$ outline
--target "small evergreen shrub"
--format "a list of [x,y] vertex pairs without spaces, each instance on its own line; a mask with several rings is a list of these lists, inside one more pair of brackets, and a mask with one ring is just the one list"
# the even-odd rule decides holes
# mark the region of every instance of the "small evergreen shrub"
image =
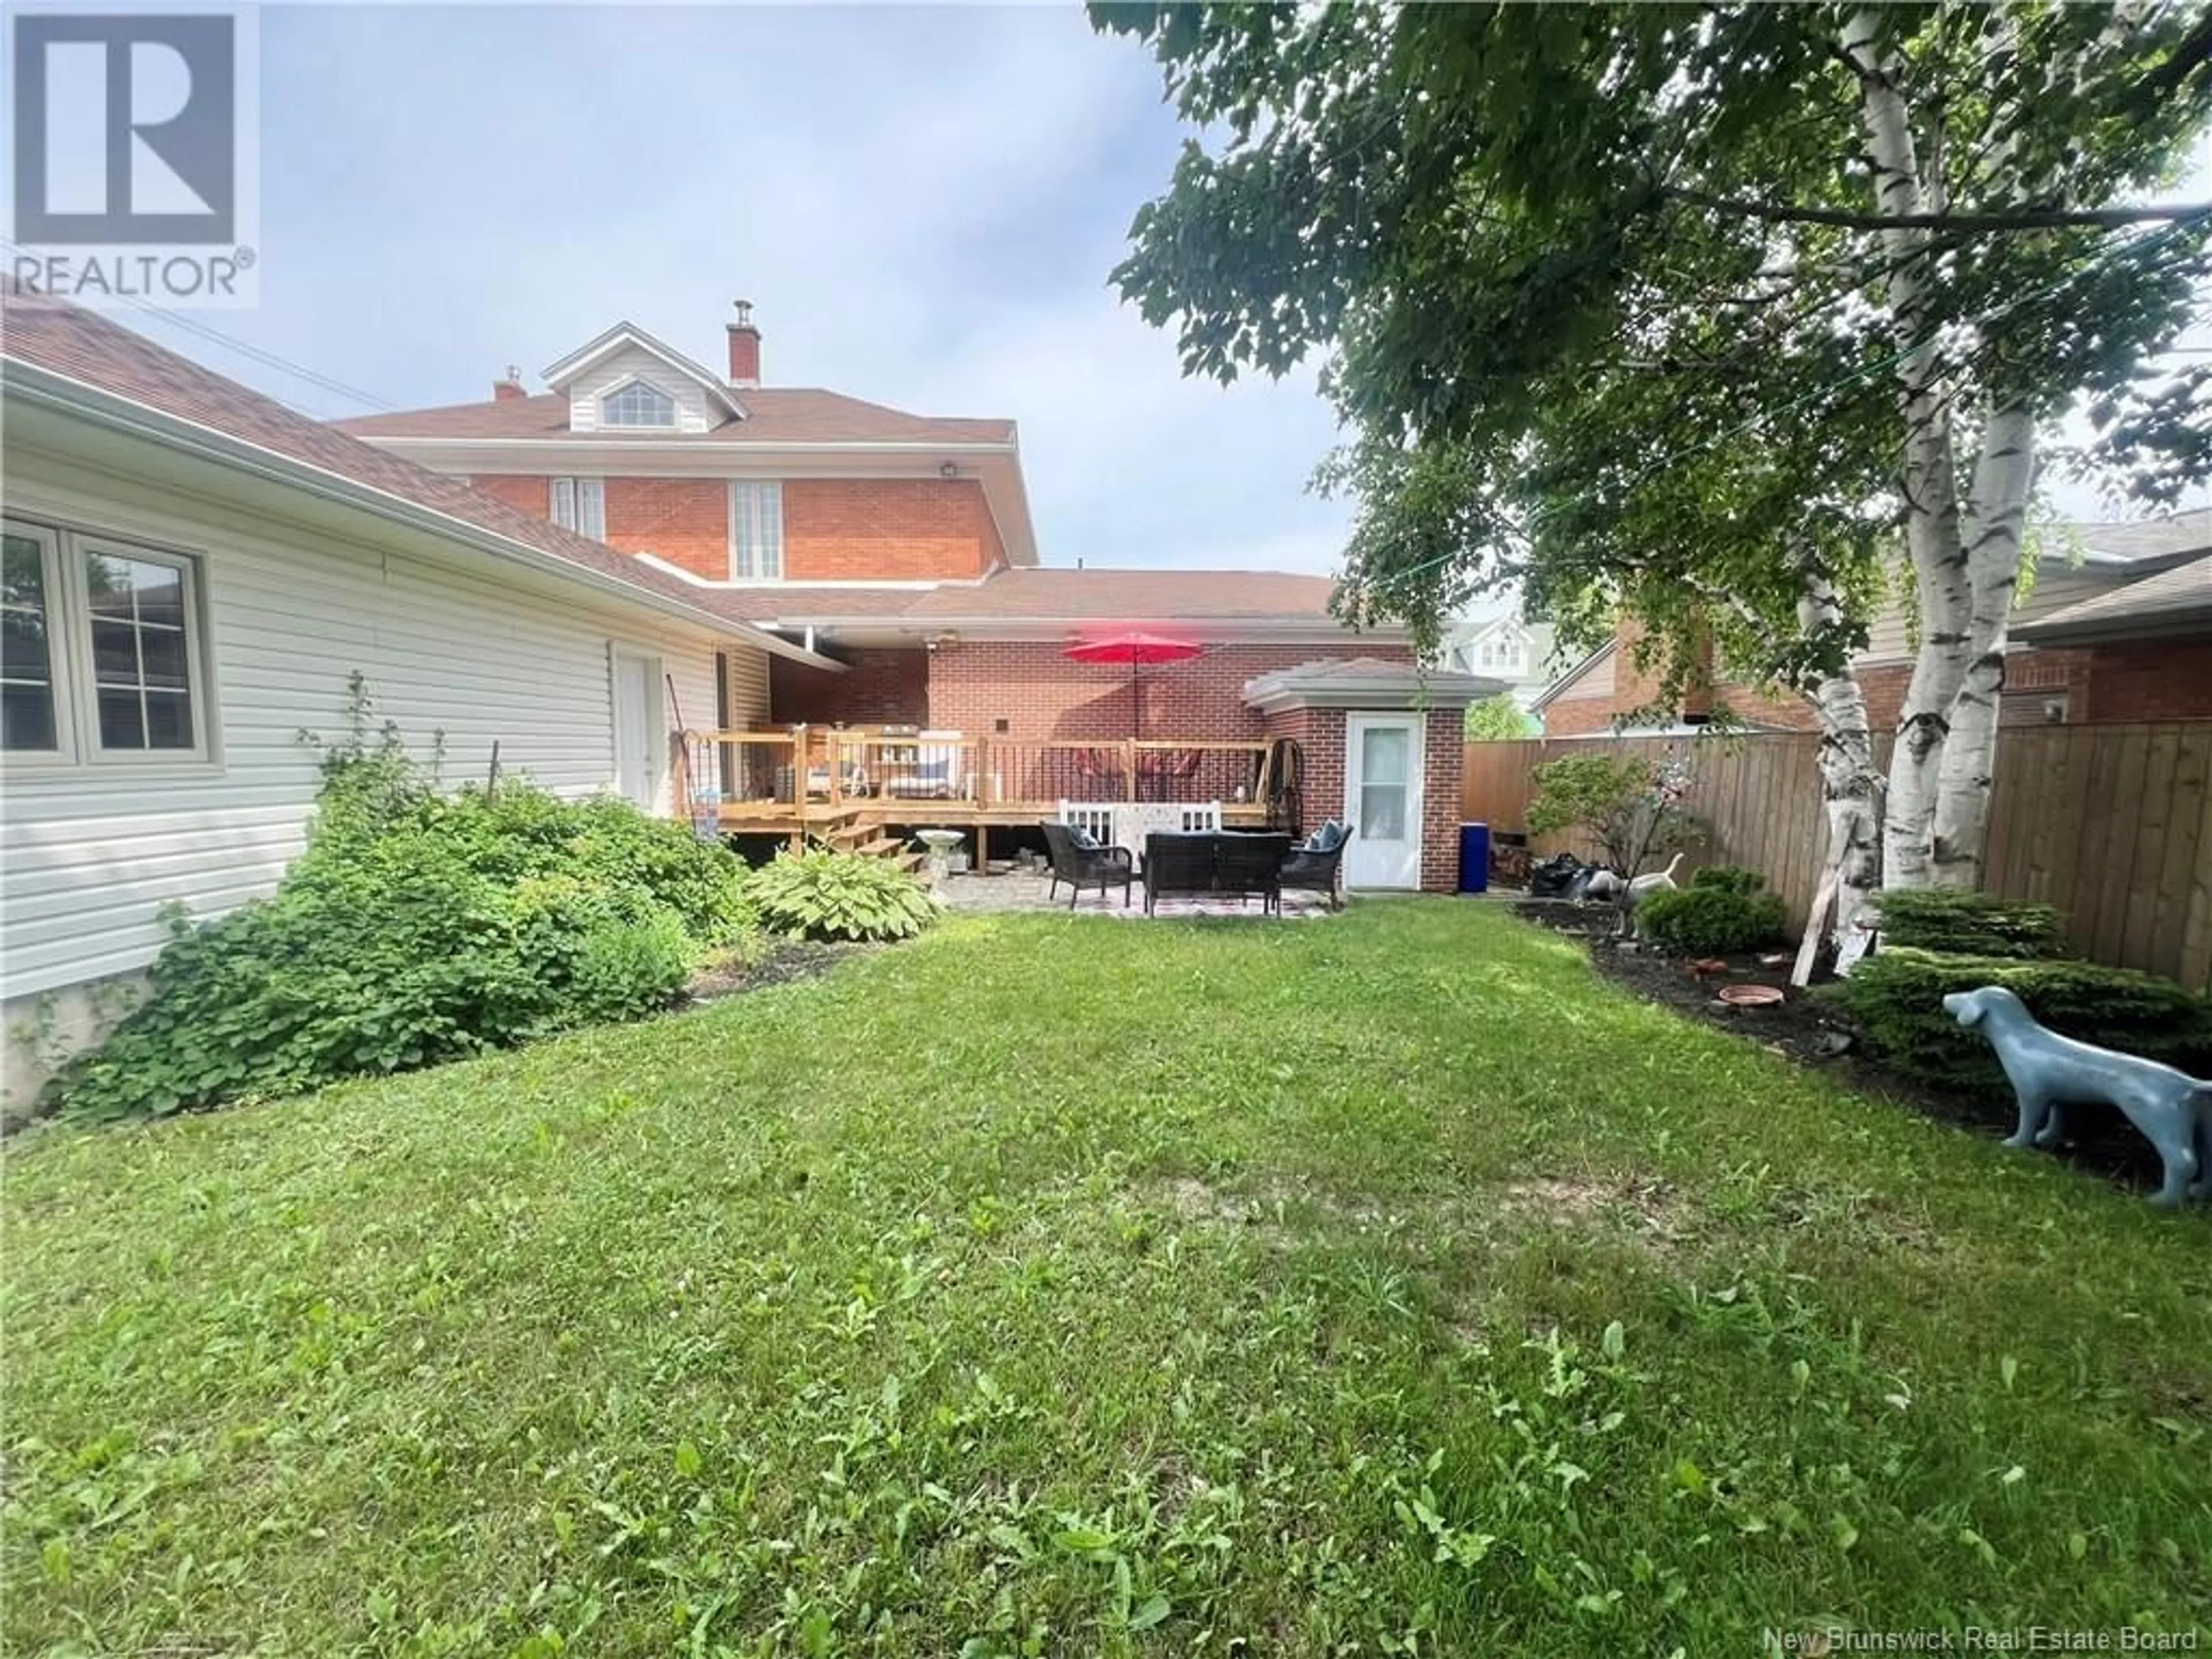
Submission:
[[101,1119],[163,1114],[307,1091],[341,1078],[396,1072],[448,1060],[580,1024],[635,1017],[672,1002],[705,951],[739,941],[757,927],[740,861],[721,847],[698,842],[686,826],[652,818],[618,799],[566,802],[528,784],[508,782],[494,794],[440,795],[388,730],[377,744],[353,743],[325,756],[325,783],[308,847],[271,896],[201,926],[173,915],[172,939],[151,968],[149,994],[99,1048],[63,1069],[49,1100],[72,1115]]
[[2012,989],[2039,1022],[2061,1034],[2174,1065],[2201,1077],[2212,1071],[2212,1006],[2174,981],[2140,972],[2075,961],[2034,961],[2009,957],[1969,957],[1887,945],[1825,992],[1858,1024],[1872,1053],[1900,1074],[1924,1084],[1977,1094],[2005,1095],[2010,1092],[1992,1050],[1981,1033],[1959,1026],[1941,1005],[1944,994],[1995,984]]
[[816,845],[796,855],[786,853],[751,872],[747,890],[763,926],[775,931],[821,940],[871,941],[904,939],[921,931],[937,915],[936,899],[920,881],[884,860]]
[[1715,865],[1700,868],[1692,875],[1690,885],[1694,888],[1711,888],[1731,893],[1747,895],[1759,892],[1765,885],[1765,878],[1758,872],[1746,867],[1725,865]]
[[1979,891],[1938,889],[1922,889],[1884,892],[1879,900],[1884,945],[1967,955],[2033,959],[2057,959],[2068,955],[2063,913],[2050,905],[2008,902]]
[[1757,872],[1732,866],[1714,866],[1697,872],[1688,887],[1652,893],[1638,905],[1635,917],[1640,935],[1668,951],[1700,957],[1722,956],[1758,949],[1778,942],[1786,936],[1787,917],[1781,896],[1765,890],[1763,878]]

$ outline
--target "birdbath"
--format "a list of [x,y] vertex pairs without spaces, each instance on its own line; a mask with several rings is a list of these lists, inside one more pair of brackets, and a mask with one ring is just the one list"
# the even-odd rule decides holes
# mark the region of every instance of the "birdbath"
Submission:
[[927,865],[933,889],[942,890],[950,872],[951,854],[964,842],[964,831],[939,829],[917,830],[916,837],[923,843],[927,854]]

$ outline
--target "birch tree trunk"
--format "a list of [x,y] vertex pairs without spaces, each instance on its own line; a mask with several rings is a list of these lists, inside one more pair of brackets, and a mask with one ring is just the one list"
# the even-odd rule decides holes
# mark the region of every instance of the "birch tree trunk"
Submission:
[[1936,885],[1972,888],[1981,881],[1994,771],[2008,621],[2016,592],[2033,457],[2033,415],[2023,402],[2009,401],[1992,410],[1986,420],[1967,503],[1963,550],[1972,593],[1965,676],[1951,707],[1941,764],[1932,847],[1932,876]]
[[[1960,535],[1951,393],[1928,314],[1929,248],[1925,229],[1899,226],[1881,233],[1890,270],[1886,286],[1893,332],[1904,349],[1896,370],[1905,433],[1900,483],[1905,501],[1906,542],[1920,622],[1918,651],[1900,714],[1884,814],[1884,876],[1887,885],[1924,886],[1934,878],[1936,808],[1951,708],[1966,678],[1972,593]],[[1861,82],[1862,111],[1881,211],[1893,216],[1940,211],[1943,191],[1923,184],[1898,56],[1881,44],[1882,17],[1875,9],[1863,7],[1847,20],[1842,45]]]
[[[1808,695],[1820,717],[1820,765],[1828,835],[1828,876],[1820,882],[1793,975],[1795,983],[1807,984],[1821,940],[1832,938],[1839,957],[1856,923],[1881,886],[1882,870],[1881,790],[1863,691],[1848,665],[1841,672],[1821,678]],[[1801,630],[1810,639],[1840,629],[1844,609],[1832,585],[1823,576],[1808,572],[1797,605]]]

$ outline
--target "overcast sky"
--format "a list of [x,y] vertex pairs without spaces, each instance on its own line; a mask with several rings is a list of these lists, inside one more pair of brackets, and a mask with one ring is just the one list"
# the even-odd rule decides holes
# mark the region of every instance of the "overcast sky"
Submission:
[[[507,362],[536,372],[623,317],[717,367],[732,298],[755,301],[769,383],[822,386],[923,413],[1016,418],[1044,562],[1331,570],[1351,514],[1304,489],[1335,431],[1309,374],[1224,389],[1182,378],[1170,336],[1144,325],[1107,286],[1135,208],[1165,185],[1182,137],[1149,56],[1127,40],[1094,35],[1079,7],[692,8],[263,6],[262,213],[258,309],[191,314],[228,334],[374,396],[353,400],[134,312],[125,320],[318,416],[482,398]],[[2065,510],[2102,517],[2094,498],[2067,490]]]
[[[623,317],[710,366],[721,367],[732,298],[755,301],[768,383],[824,386],[922,413],[1016,418],[1044,562],[1332,569],[1350,514],[1304,491],[1335,430],[1310,377],[1224,389],[1182,378],[1170,336],[1146,327],[1107,286],[1134,210],[1166,184],[1181,137],[1151,58],[1132,42],[1094,35],[1079,9],[307,8],[270,5],[260,10],[263,95],[260,307],[195,319],[401,408],[480,398],[510,361],[526,378]],[[372,409],[133,312],[124,318],[180,350],[320,416]]]

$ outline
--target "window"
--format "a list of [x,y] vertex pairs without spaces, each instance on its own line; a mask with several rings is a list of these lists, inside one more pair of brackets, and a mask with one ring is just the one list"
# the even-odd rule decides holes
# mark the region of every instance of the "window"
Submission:
[[0,750],[28,757],[42,755],[69,761],[144,757],[176,758],[205,755],[195,560],[103,538],[10,521],[4,527],[4,568],[0,568]]
[[1517,675],[1526,672],[1527,637],[1517,629],[1509,629],[1482,641],[1479,648],[1478,659],[1483,670]]
[[556,477],[551,481],[551,518],[556,525],[595,540],[605,539],[605,484],[600,479]]
[[0,749],[10,753],[52,753],[60,750],[58,714],[51,645],[53,537],[48,532],[10,525],[4,532],[4,562],[0,564]]
[[675,399],[647,382],[633,380],[602,399],[602,425],[611,428],[672,428],[678,423]]
[[186,625],[185,568],[182,561],[102,545],[88,545],[84,551],[98,741],[104,750],[188,750],[196,747]]
[[732,580],[781,580],[783,569],[783,541],[781,485],[778,482],[733,482],[731,486],[731,572]]

